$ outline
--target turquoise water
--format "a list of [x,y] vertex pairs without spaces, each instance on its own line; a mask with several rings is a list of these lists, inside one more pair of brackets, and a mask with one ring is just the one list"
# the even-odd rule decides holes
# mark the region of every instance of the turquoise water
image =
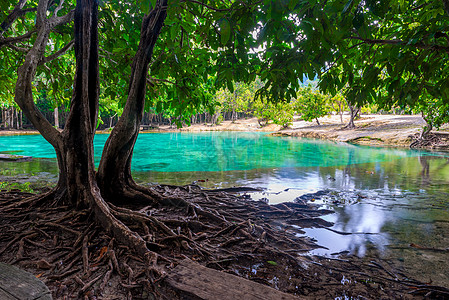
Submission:
[[[267,169],[288,167],[333,166],[389,161],[401,158],[423,155],[418,151],[382,149],[351,145],[343,143],[339,144],[317,140],[274,137],[261,133],[206,132],[208,133],[174,133],[140,134],[136,143],[132,164],[132,170],[139,172],[155,171],[160,172],[181,172],[204,171],[216,172],[238,170]],[[17,154],[41,158],[56,158],[55,153],[52,147],[39,135],[0,136],[0,152]],[[94,139],[95,160],[98,165],[103,145],[109,135],[104,134],[98,134]]]
[[[393,266],[404,270],[419,280],[449,287],[449,266],[448,253],[418,249],[409,245],[414,244],[427,248],[446,249],[449,244],[449,154],[445,153],[369,147],[307,139],[272,137],[262,133],[220,132],[201,133],[172,133],[140,134],[135,149],[132,166],[134,176],[140,184],[160,183],[181,185],[196,183],[208,188],[219,188],[235,186],[247,186],[263,188],[264,192],[251,194],[254,200],[265,198],[271,203],[291,201],[306,194],[326,191],[326,197],[309,197],[309,203],[330,209],[336,213],[324,217],[335,224],[332,229],[346,234],[340,234],[321,228],[305,229],[307,236],[315,238],[319,244],[327,248],[315,250],[314,254],[331,256],[343,251],[369,259],[373,257],[380,256]],[[6,179],[21,182],[41,182],[53,184],[58,180],[54,149],[40,136],[0,136],[0,152],[28,155],[38,158],[28,162],[0,162],[0,182]],[[107,135],[97,135],[95,139],[95,153],[97,164]]]

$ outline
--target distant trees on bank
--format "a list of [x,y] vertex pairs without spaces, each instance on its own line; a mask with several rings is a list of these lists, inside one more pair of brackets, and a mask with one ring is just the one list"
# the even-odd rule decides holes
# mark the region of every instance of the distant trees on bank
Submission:
[[[256,96],[256,92],[262,84],[259,79],[250,84],[236,83],[232,93],[227,89],[221,89],[215,92],[212,96],[215,102],[214,109],[201,109],[190,117],[189,121],[184,121],[181,125],[186,126],[193,124],[219,124],[223,121],[233,121],[246,118],[257,117],[261,126],[272,123],[287,127],[292,124],[295,115],[306,121],[315,122],[320,125],[318,118],[328,115],[339,115],[343,125],[343,114],[347,114],[353,117],[357,117],[357,113],[398,113],[395,109],[386,112],[378,109],[376,105],[366,105],[358,109],[354,115],[354,107],[349,105],[344,96],[340,93],[333,96],[320,92],[313,81],[299,89],[296,98],[289,102],[282,102],[274,103]],[[68,100],[56,104],[44,89],[39,91],[36,101],[36,105],[47,119],[57,128],[64,128],[68,115]],[[0,98],[0,129],[28,129],[33,127],[26,118],[18,106],[13,102]],[[99,122],[98,129],[105,129],[113,127],[124,110],[118,102],[103,98],[100,102]],[[155,126],[166,125],[176,126],[176,118],[173,112],[167,109],[162,112],[158,112],[156,107],[148,106],[142,120],[142,124]],[[404,113],[403,109],[400,113]]]

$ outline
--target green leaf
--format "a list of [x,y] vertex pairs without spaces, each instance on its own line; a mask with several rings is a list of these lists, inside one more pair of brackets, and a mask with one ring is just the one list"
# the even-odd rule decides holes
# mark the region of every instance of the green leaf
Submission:
[[266,262],[272,265],[275,266],[279,265],[274,261],[268,261]]
[[349,0],[344,7],[342,11],[342,14],[344,14],[350,7],[353,2],[353,0]]
[[230,38],[231,32],[231,27],[229,22],[226,18],[222,18],[219,22],[220,30],[221,43],[224,45],[226,45]]
[[150,4],[149,0],[138,0],[140,9],[146,14],[150,11]]
[[151,6],[151,8],[154,8],[156,5],[157,0],[150,0]]

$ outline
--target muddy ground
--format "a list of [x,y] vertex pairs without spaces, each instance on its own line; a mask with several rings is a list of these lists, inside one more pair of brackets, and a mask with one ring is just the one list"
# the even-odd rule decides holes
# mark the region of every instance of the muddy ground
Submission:
[[[179,188],[171,187],[154,187],[171,194],[184,193],[183,198],[207,212],[193,215],[184,209],[173,207],[127,207],[135,211],[144,212],[167,225],[166,229],[147,228],[148,248],[159,256],[156,264],[149,269],[142,258],[131,249],[123,245],[95,223],[87,210],[76,210],[66,205],[26,202],[28,205],[18,207],[13,204],[34,195],[17,191],[0,191],[0,261],[17,266],[30,272],[40,279],[50,288],[54,299],[201,299],[172,288],[165,280],[181,260],[188,258],[210,268],[245,278],[297,296],[301,299],[448,299],[449,289],[417,281],[405,274],[403,270],[393,268],[391,262],[378,258],[360,258],[343,254],[338,258],[311,256],[307,252],[317,246],[310,239],[296,235],[307,227],[325,227],[330,225],[318,217],[327,211],[319,211],[300,202],[272,205],[227,193],[209,194],[192,187]],[[127,224],[137,232],[145,231],[143,227]],[[165,230],[178,233],[167,237]]]

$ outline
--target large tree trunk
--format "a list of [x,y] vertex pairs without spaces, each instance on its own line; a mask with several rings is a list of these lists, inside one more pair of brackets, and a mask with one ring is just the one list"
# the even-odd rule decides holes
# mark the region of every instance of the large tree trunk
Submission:
[[148,197],[137,192],[130,192],[130,187],[137,187],[132,178],[131,173],[131,160],[134,147],[139,131],[144,111],[146,85],[148,70],[154,46],[158,37],[166,16],[167,0],[159,0],[153,10],[143,18],[140,41],[137,52],[133,61],[127,100],[123,113],[108,139],[105,145],[98,170],[97,179],[103,196],[109,200],[120,202],[126,202],[127,200],[148,201]]
[[32,83],[38,63],[42,60],[46,45],[48,41],[48,35],[52,27],[58,24],[59,17],[54,16],[49,19],[46,17],[49,0],[40,0],[36,20],[38,32],[35,42],[18,71],[18,77],[15,94],[15,100],[23,110],[28,118],[44,137],[55,149],[57,155],[59,170],[59,180],[55,189],[40,198],[40,200],[54,199],[56,201],[61,200],[75,207],[90,208],[93,218],[119,241],[132,248],[139,254],[149,259],[149,251],[144,240],[115,217],[117,213],[106,203],[102,197],[96,181],[94,160],[93,141],[98,115],[99,96],[98,47],[98,0],[77,0],[75,16],[75,41],[76,69],[74,84],[74,91],[71,104],[71,110],[63,132],[56,130],[34,105],[32,93]]
[[74,90],[69,118],[65,130],[61,133],[53,127],[51,123],[39,112],[34,103],[32,93],[32,82],[34,78],[37,66],[43,58],[51,29],[58,24],[67,20],[54,16],[47,20],[46,14],[49,0],[40,0],[36,20],[38,32],[36,40],[32,48],[27,54],[23,65],[19,68],[15,94],[15,100],[35,127],[40,131],[43,136],[55,149],[57,155],[59,170],[59,181],[53,192],[57,199],[62,199],[72,205],[86,207],[91,205],[92,194],[96,193],[95,170],[93,156],[93,140],[98,110],[98,51],[97,28],[97,4],[95,0],[78,0],[76,12],[75,31],[76,39],[75,52],[77,60],[77,68],[75,77]]
[[62,142],[57,149],[60,172],[60,184],[67,187],[67,198],[69,202],[78,206],[92,206],[91,199],[100,196],[95,179],[95,172],[93,142],[98,115],[99,95],[98,39],[97,0],[78,0],[75,12],[75,42],[76,72],[74,82],[74,89],[69,116],[62,134]]

